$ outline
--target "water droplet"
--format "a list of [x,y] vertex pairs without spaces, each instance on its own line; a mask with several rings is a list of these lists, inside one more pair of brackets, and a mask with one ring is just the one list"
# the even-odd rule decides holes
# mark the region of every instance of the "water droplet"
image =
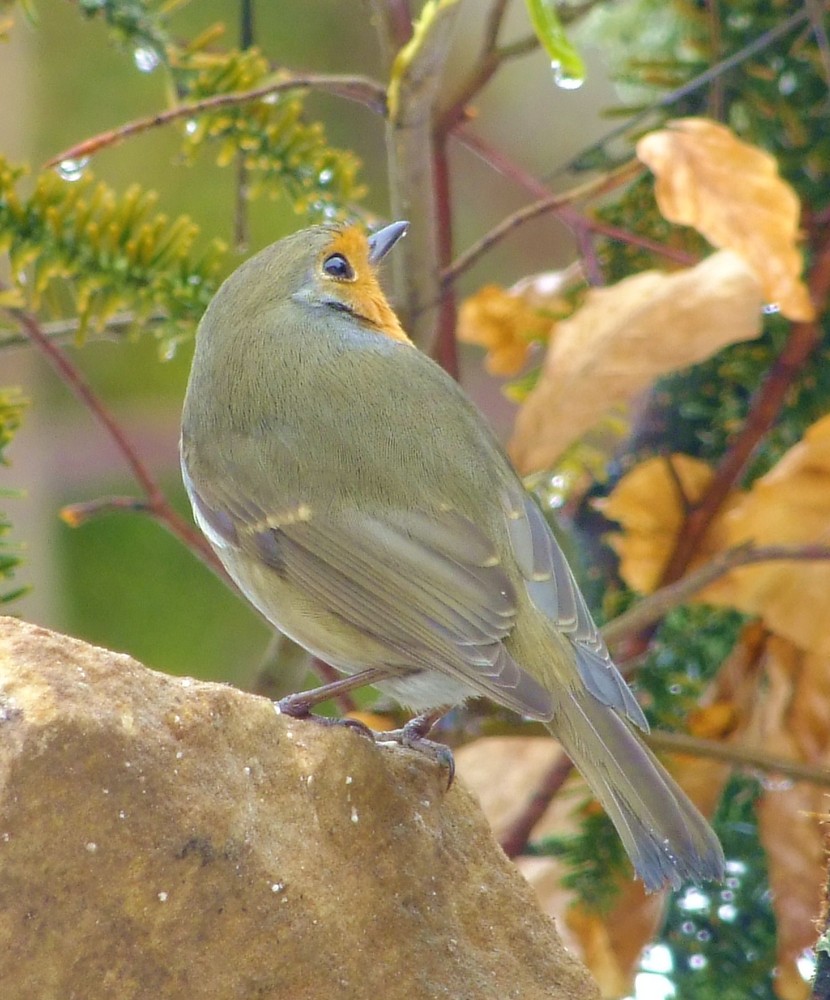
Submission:
[[569,75],[563,68],[560,62],[554,60],[551,64],[554,79],[554,83],[560,88],[566,90],[575,90],[580,88],[584,82],[584,77]]
[[706,957],[700,954],[694,954],[689,959],[689,967],[692,969],[697,970],[705,968],[709,962]]
[[284,883],[280,882],[276,882],[271,885],[271,889],[274,894],[279,893],[283,891],[284,887]]
[[780,304],[775,302],[771,302],[763,305],[762,308],[762,312],[767,315],[775,314],[780,312]]
[[197,121],[193,119],[189,119],[185,124],[185,132],[189,135],[193,135],[197,131],[198,125]]
[[786,777],[776,777],[768,774],[762,781],[762,785],[765,791],[776,792],[788,791],[793,787],[794,783],[793,779]]
[[685,893],[678,901],[680,908],[686,911],[704,911],[708,909],[710,904],[708,896],[696,888],[690,888]]
[[738,911],[736,907],[730,903],[727,903],[720,906],[717,911],[717,914],[720,919],[725,922],[732,922],[736,919]]
[[796,964],[799,972],[804,980],[808,982],[812,981],[815,975],[816,969],[816,959],[815,954],[812,949],[808,948],[803,950],[796,960]]
[[334,171],[330,168],[325,168],[318,174],[318,182],[322,187],[330,184],[334,177]]
[[139,47],[134,50],[133,56],[135,64],[139,71],[145,73],[149,73],[156,69],[160,61],[158,53],[153,49],[149,47]]
[[779,77],[778,86],[779,91],[783,96],[788,96],[794,93],[797,88],[797,77],[792,71],[786,71]]
[[275,105],[279,102],[279,97],[278,93],[270,93],[261,98],[262,103],[269,105]]
[[674,967],[674,962],[671,950],[666,946],[662,944],[656,944],[647,947],[642,954],[640,962],[640,967],[644,972],[661,973],[669,973],[673,971]]
[[80,159],[67,159],[63,160],[57,165],[56,169],[61,179],[70,182],[74,182],[80,180],[89,162],[89,158],[82,158]]

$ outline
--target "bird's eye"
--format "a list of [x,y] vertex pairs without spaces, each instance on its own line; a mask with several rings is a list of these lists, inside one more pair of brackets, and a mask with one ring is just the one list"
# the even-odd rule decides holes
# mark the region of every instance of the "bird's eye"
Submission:
[[345,257],[339,253],[335,253],[325,259],[322,266],[324,273],[333,278],[341,280],[350,280],[354,278],[354,272],[351,266]]

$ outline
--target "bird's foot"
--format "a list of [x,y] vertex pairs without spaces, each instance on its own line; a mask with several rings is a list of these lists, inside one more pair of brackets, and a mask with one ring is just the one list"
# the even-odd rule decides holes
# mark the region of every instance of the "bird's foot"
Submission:
[[448,789],[452,784],[455,774],[455,764],[452,752],[446,745],[426,738],[435,723],[448,710],[444,708],[414,718],[399,729],[376,733],[375,738],[377,743],[396,744],[416,751],[446,768],[448,775]]
[[[312,714],[311,709],[320,700],[313,697],[322,688],[309,692],[303,692],[286,696],[275,703],[278,713],[294,719],[311,721],[324,726],[343,726],[353,730],[374,741],[376,736],[375,732],[360,720],[351,718],[330,717]],[[307,698],[307,694],[312,694],[312,699]]]

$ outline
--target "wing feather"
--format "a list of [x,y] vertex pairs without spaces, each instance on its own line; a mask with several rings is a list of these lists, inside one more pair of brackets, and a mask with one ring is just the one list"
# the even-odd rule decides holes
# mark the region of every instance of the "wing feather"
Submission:
[[639,704],[615,665],[585,602],[563,553],[537,505],[526,495],[520,496],[509,497],[505,504],[509,532],[514,555],[524,578],[530,599],[538,610],[552,621],[556,628],[568,637],[573,644],[580,676],[587,689],[601,702],[618,710],[644,731],[649,727]]

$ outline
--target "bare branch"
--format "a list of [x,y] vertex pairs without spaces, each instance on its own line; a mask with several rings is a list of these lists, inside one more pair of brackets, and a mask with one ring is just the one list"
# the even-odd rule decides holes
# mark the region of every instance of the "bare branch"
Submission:
[[[821,323],[816,320],[792,324],[787,342],[752,400],[749,412],[742,428],[731,440],[703,496],[688,516],[663,574],[662,583],[672,583],[682,576],[699,544],[735,484],[739,480],[760,443],[765,439],[778,416],[794,381],[799,376],[821,338]],[[810,294],[815,304],[817,317],[822,315],[830,290],[830,235],[824,233],[823,244],[819,249],[809,277]]]
[[[106,319],[101,330],[94,330],[87,334],[87,340],[99,340],[109,339],[117,342],[120,335],[135,327],[136,319],[135,314],[130,311],[123,311],[112,315]],[[80,329],[82,322],[76,317],[39,324],[46,338],[60,342],[74,337]],[[29,338],[16,327],[0,328],[0,350],[23,346],[30,343]],[[165,322],[169,317],[164,313],[158,312],[142,318],[142,324],[151,325]]]
[[539,821],[573,769],[573,763],[561,750],[556,759],[541,780],[519,816],[501,839],[500,844],[508,858],[514,858],[523,853],[535,826]]
[[680,753],[722,761],[726,763],[750,768],[766,774],[775,774],[821,786],[830,787],[830,768],[808,764],[801,761],[781,758],[750,747],[701,738],[678,732],[655,731],[644,736],[645,742],[654,750],[675,753]]
[[562,194],[550,194],[508,216],[459,256],[441,275],[443,285],[451,283],[474,264],[477,260],[515,229],[527,222],[549,212],[557,212],[583,199],[599,196],[626,183],[643,172],[643,166],[635,159],[616,169],[593,179]]
[[[575,232],[578,240],[580,231],[585,230],[603,235],[609,238],[632,246],[636,246],[684,266],[692,266],[700,260],[682,250],[665,245],[641,235],[582,214],[572,206],[567,204],[558,209],[552,209],[561,222]],[[477,155],[492,168],[541,200],[554,197],[548,186],[487,141],[474,134],[462,125],[455,129],[452,135]]]
[[[145,465],[113,416],[95,394],[80,372],[53,340],[47,337],[34,316],[25,310],[10,308],[5,311],[24,331],[29,340],[55,369],[61,379],[102,426],[112,440],[146,495],[145,509],[220,576],[224,577],[224,570],[215,554],[201,534],[175,511],[153,476]],[[142,501],[128,498],[98,502],[101,510],[128,507],[134,510]],[[83,517],[83,512],[76,511],[76,517]]]
[[636,605],[604,626],[602,633],[606,643],[612,645],[657,623],[670,611],[682,605],[707,586],[736,568],[772,561],[819,561],[830,560],[830,546],[809,545],[784,545],[756,547],[752,545],[739,546],[720,554],[699,568],[675,582],[662,587],[654,593],[644,598]]
[[453,29],[461,4],[444,0],[435,9],[428,23],[398,54],[391,73],[387,120],[387,151],[393,217],[417,220],[401,251],[395,254],[392,263],[403,323],[415,342],[424,350],[429,350],[435,332],[440,293],[440,246],[437,220],[435,166],[435,116],[443,68],[449,52]]
[[386,108],[386,92],[381,84],[367,77],[352,75],[312,74],[286,75],[265,85],[246,91],[216,95],[194,102],[178,105],[154,115],[132,121],[88,139],[52,157],[43,166],[47,168],[55,166],[66,160],[80,160],[88,158],[131,137],[182,119],[188,119],[220,108],[238,106],[289,90],[308,89],[326,91],[359,103],[382,115]]

